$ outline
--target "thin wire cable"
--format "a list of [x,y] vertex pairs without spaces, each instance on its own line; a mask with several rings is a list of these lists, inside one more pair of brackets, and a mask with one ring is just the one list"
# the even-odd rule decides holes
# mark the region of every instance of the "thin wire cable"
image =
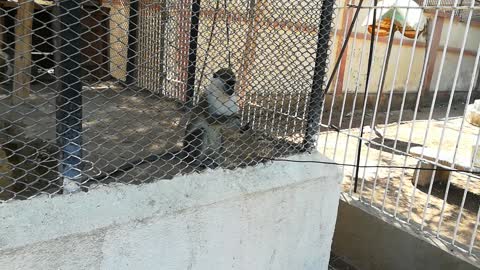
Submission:
[[[199,82],[197,90],[198,93],[200,87],[201,87],[204,75],[204,72],[207,65],[207,60],[209,56],[209,53],[211,46],[216,26],[217,19],[220,8],[220,2],[221,1],[217,0],[216,3],[213,16],[211,29],[208,41],[203,64],[200,74]],[[232,68],[231,62],[230,45],[229,23],[228,20],[227,0],[224,0],[225,23],[226,27],[227,54],[228,68]]]
[[[462,173],[468,173],[480,176],[480,172],[473,172],[469,170],[464,170],[444,168],[434,168],[403,166],[379,165],[358,165],[360,169],[361,168],[378,168],[401,169],[411,170],[432,171],[442,171]],[[300,160],[295,160],[280,158],[276,158],[260,157],[265,160],[282,162],[301,163],[312,163],[317,164],[334,165],[348,167],[353,167],[357,168],[357,164],[340,163],[334,162],[321,161],[307,160],[308,161]]]
[[199,88],[201,87],[204,75],[204,72],[207,65],[207,60],[209,56],[209,53],[213,37],[215,31],[218,14],[220,7],[220,1],[218,0],[216,2],[212,23],[211,29],[205,53],[203,64],[200,74],[199,82],[197,90],[197,94],[199,92]]
[[348,30],[348,34],[347,34],[342,46],[342,48],[340,52],[334,67],[332,71],[326,87],[325,94],[327,94],[329,90],[334,78],[337,71],[340,66],[341,61],[348,45],[348,41],[350,40],[350,37],[357,20],[360,11],[362,6],[363,0],[360,0],[360,1],[357,7],[353,18]]
[[[367,101],[368,88],[370,80],[371,70],[373,60],[374,48],[376,25],[377,15],[377,11],[375,7],[373,10],[373,21],[371,37],[370,43],[370,47],[368,63],[365,88],[364,97],[364,109]],[[357,159],[356,161],[357,165],[355,174],[354,193],[356,193],[358,185],[358,179],[360,166],[360,162],[362,143],[360,139],[357,150]],[[363,137],[365,117],[366,116],[365,111],[362,116],[360,127],[360,138]],[[378,0],[374,0],[374,5],[376,8]]]

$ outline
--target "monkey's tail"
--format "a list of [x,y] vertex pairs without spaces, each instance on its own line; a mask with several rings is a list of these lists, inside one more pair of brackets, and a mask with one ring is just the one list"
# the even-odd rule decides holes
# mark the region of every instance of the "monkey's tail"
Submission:
[[84,185],[88,185],[89,183],[102,181],[108,178],[117,177],[135,168],[136,167],[146,163],[152,163],[161,160],[170,161],[168,160],[176,159],[183,160],[188,155],[182,150],[175,150],[177,151],[168,152],[160,154],[153,154],[144,158],[140,158],[128,161],[119,167],[107,172],[102,172],[98,175],[86,177],[84,181],[80,181]]
[[[119,167],[106,172],[102,172],[98,175],[86,177],[82,180],[80,182],[87,185],[92,182],[99,182],[108,178],[117,177],[137,167],[146,163],[152,163],[161,160],[169,161],[174,159],[181,160],[200,169],[207,167],[209,167],[198,160],[198,159],[201,154],[201,149],[203,141],[203,138],[205,131],[200,128],[194,130],[185,136],[182,149],[163,153],[150,155],[144,158],[140,158],[128,161]],[[248,123],[242,127],[240,132],[243,133],[251,128],[250,123]]]

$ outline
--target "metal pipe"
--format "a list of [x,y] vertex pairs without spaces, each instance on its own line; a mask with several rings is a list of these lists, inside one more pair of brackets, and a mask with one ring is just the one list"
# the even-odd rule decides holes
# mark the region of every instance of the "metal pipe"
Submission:
[[187,79],[187,86],[185,96],[186,107],[190,109],[193,105],[193,103],[195,92],[196,69],[197,55],[198,39],[199,27],[199,23],[201,4],[201,0],[193,0],[192,4],[191,13],[191,17],[190,32],[188,56]]
[[[344,30],[345,28],[344,35],[344,42],[341,50],[338,56],[337,61],[333,70],[330,76],[331,76],[327,84],[325,94],[326,95],[330,88],[331,83],[334,76],[336,81],[335,82],[334,89],[330,106],[330,111],[327,126],[331,127],[332,123],[332,118],[333,114],[330,112],[333,112],[337,94],[337,89],[339,81],[340,76],[340,72],[337,72],[340,65],[343,60],[343,57],[347,49],[348,43],[350,39],[352,33],[357,24],[356,22],[364,0],[360,0],[359,4],[351,21],[347,32],[347,26],[349,19],[350,12],[345,12],[344,16],[346,16]],[[325,135],[324,154],[327,148],[329,134],[328,133]],[[332,159],[335,160],[336,154],[337,145],[335,145]],[[348,92],[348,88],[345,88],[345,92]],[[338,132],[336,135],[338,140]],[[320,118],[323,119],[322,115]]]
[[[345,144],[346,146],[346,150],[343,155],[343,162],[341,163],[346,163],[350,139],[354,135],[352,132],[353,122],[355,114],[356,104],[359,95],[358,91],[360,84],[360,71],[364,65],[365,57],[364,53],[367,41],[367,30],[366,26],[363,30],[363,38],[361,42],[361,51],[360,60],[357,66],[352,68],[353,58],[354,57],[350,57],[346,76],[347,80],[345,85],[346,89],[344,93],[340,119],[338,125],[341,129],[343,123],[344,113],[350,110],[350,114],[351,116],[348,122],[347,135]],[[353,98],[352,105],[351,109],[346,107],[347,94],[351,79],[352,81],[354,90],[353,93]],[[353,43],[351,48],[357,48],[355,47],[358,31],[358,24],[356,24]],[[354,188],[353,181],[350,181],[349,193],[351,196]],[[339,136],[337,136],[336,140],[339,141]],[[356,77],[352,80],[351,76]],[[338,145],[337,141],[334,145]]]
[[309,101],[307,117],[307,124],[303,146],[304,150],[309,151],[313,149],[315,145],[316,137],[319,131],[320,121],[320,117],[324,96],[325,89],[323,87],[328,65],[328,54],[330,35],[335,1],[331,0],[324,0],[321,9],[320,21],[318,29],[317,43],[315,64],[312,87]]
[[[390,32],[389,40],[388,42],[387,53],[384,66],[383,73],[381,76],[381,80],[380,87],[378,90],[377,94],[381,100],[383,95],[384,85],[385,85],[386,77],[388,73],[388,67],[390,60],[391,53],[393,45],[395,33],[395,29],[393,27]],[[402,39],[404,38],[402,35]],[[397,64],[398,66],[398,61]]]
[[[406,98],[408,89],[409,81],[410,83],[413,68],[413,64],[418,41],[418,35],[416,35],[412,46],[409,63],[408,72],[404,85],[401,107],[400,108],[400,114],[398,118],[396,131],[394,141],[394,148],[396,147],[400,137],[400,128],[401,122],[404,116],[404,109],[407,104]],[[390,95],[388,103],[387,116],[384,123],[383,134],[386,134],[387,130],[387,125],[389,122],[389,114],[393,98],[393,93],[395,86],[395,79],[392,82],[390,89]],[[400,200],[402,187],[404,182],[403,180],[404,174],[400,175],[400,182],[397,189],[397,195],[395,201],[395,206],[393,215],[396,219],[398,212],[398,207]],[[394,78],[397,77],[399,66],[400,59],[401,55],[400,51],[402,47],[404,38],[404,33],[402,33],[401,39],[394,72]],[[389,170],[387,175],[386,186],[390,185],[392,177],[392,170]],[[386,189],[383,200],[382,205],[382,211],[385,211],[387,189]],[[419,33],[420,29],[420,24],[417,24],[416,33]],[[406,151],[407,152],[412,141],[408,141]],[[427,55],[425,54],[423,63],[426,63],[427,59]],[[422,70],[421,74],[423,74],[423,70],[427,67],[422,64]],[[405,21],[402,28],[403,28],[405,32],[406,25],[406,21]],[[404,164],[406,164],[407,158],[406,156],[404,159]],[[423,0],[423,5],[425,5],[427,0]],[[424,44],[429,44],[427,38]],[[419,98],[421,91],[416,94]],[[392,151],[391,157],[394,158],[394,154]],[[407,9],[407,13],[411,10]],[[384,141],[382,138],[382,145]]]
[[[376,126],[377,115],[383,103],[383,92],[388,71],[388,67],[390,63],[391,52],[395,38],[396,27],[395,24],[391,24],[390,28],[390,32],[388,42],[387,50],[385,55],[383,64],[382,71],[379,82],[379,88],[377,89],[374,108],[370,126],[370,131],[368,135],[368,140],[371,140],[373,131]],[[373,184],[372,191],[372,195],[370,199],[370,205],[373,205],[374,201],[378,177],[378,169],[376,169]],[[365,165],[368,161],[371,149],[371,145],[368,145],[365,160]],[[400,57],[404,36],[402,36],[400,42],[399,51],[397,57]],[[388,104],[387,108],[387,113],[385,118],[388,119],[389,117],[390,104]],[[395,74],[394,78],[395,78],[397,70],[399,65],[399,61],[397,61],[394,70]],[[383,149],[381,146],[378,156],[381,156]],[[364,171],[362,179],[365,179],[366,171]],[[395,17],[396,13],[395,9],[392,17]],[[384,142],[384,138],[382,136],[382,142]],[[386,188],[388,188],[388,184],[387,182]],[[394,79],[393,82],[396,80]],[[408,9],[407,12],[408,15]],[[399,58],[396,59],[399,60]]]
[[58,65],[59,67],[58,88],[56,119],[57,142],[60,149],[60,164],[59,168],[63,181],[64,192],[69,193],[80,190],[80,184],[77,182],[81,175],[82,155],[82,84],[81,80],[82,74],[82,47],[81,5],[78,1],[72,0],[59,1],[59,6],[61,17],[57,17],[60,21],[62,28],[60,35],[62,46],[60,49],[61,61]]
[[127,84],[131,84],[136,82],[138,78],[137,65],[138,43],[138,26],[139,17],[138,13],[139,9],[139,0],[130,0],[129,16],[128,35],[128,42],[127,61],[127,65],[126,70],[127,74],[126,81]]
[[[367,115],[368,103],[365,99],[369,94],[370,89],[370,85],[365,85],[365,92],[363,96],[364,100],[362,107],[361,118],[363,122],[362,127],[366,120]],[[363,192],[366,185],[366,176],[367,170],[364,170],[361,177],[360,190],[360,194],[359,198],[361,202],[363,199]],[[376,97],[375,102],[372,109],[373,114],[372,117],[372,122],[375,118],[379,102],[378,101],[378,88],[376,92],[377,93]],[[373,49],[377,48],[379,42],[379,35],[376,35],[373,41]],[[370,152],[370,145],[366,145],[367,149],[366,150],[365,161],[365,165],[367,163]],[[372,59],[370,59],[370,53],[368,62],[371,67],[376,66],[376,60],[374,56]],[[379,22],[374,28],[376,29],[377,33],[380,31],[381,25]],[[367,68],[368,83],[370,80],[370,74],[371,72],[369,68]],[[384,9],[386,9],[386,7],[381,6],[379,10],[380,10],[379,14],[382,14]],[[383,70],[385,66],[385,56],[383,60],[381,65]],[[363,128],[361,130],[362,137],[359,137],[363,142],[364,138]],[[356,159],[357,164],[360,164],[360,159]],[[370,134],[369,138],[364,141],[368,141],[371,137],[371,133]],[[370,45],[372,46],[372,39]],[[356,147],[363,147],[360,145]],[[367,28],[364,30],[368,30]]]
[[[363,108],[363,113],[360,125],[360,138],[362,138],[363,134],[365,118],[366,109],[368,94],[368,89],[370,81],[370,76],[373,59],[374,49],[375,37],[376,23],[377,15],[377,11],[374,7],[373,12],[373,21],[371,37],[369,56],[365,88],[364,96],[363,103],[364,101]],[[357,150],[357,152],[355,174],[354,193],[358,192],[357,191],[358,181],[360,165],[360,161],[362,145],[362,141],[359,139]],[[377,0],[374,0],[374,5],[377,6]],[[363,181],[362,186],[363,188]]]
[[[460,79],[460,72],[463,60],[464,52],[466,48],[469,35],[470,26],[472,22],[473,10],[470,10],[466,24],[464,35],[458,60],[454,78],[449,100],[446,116],[444,120],[442,132],[435,161],[437,164],[441,154],[441,148],[445,135],[445,131],[447,128],[449,118],[455,92],[457,89],[457,84]],[[467,109],[465,108],[459,131],[455,145],[455,150],[453,156],[453,162],[452,167],[455,167],[453,163],[456,163],[458,152],[458,148],[461,143],[461,139],[464,129]],[[466,195],[468,191],[468,186],[471,178],[469,177],[466,184],[458,217],[453,236],[452,244],[455,244],[459,225],[463,210]],[[437,232],[437,237],[439,236],[439,232],[444,218],[444,213],[451,183],[451,174],[448,179],[443,203]],[[472,88],[469,88],[465,104],[469,104]],[[474,145],[478,145],[478,134],[477,137],[477,141]],[[471,5],[473,8],[474,2],[472,1]],[[472,165],[475,160],[471,160]],[[474,77],[474,71],[472,75]]]

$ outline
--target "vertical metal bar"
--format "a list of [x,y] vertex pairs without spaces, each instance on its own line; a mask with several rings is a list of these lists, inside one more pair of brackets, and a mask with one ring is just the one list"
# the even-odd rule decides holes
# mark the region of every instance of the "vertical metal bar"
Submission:
[[[419,29],[420,24],[417,24],[416,30],[416,35],[412,46],[410,59],[407,76],[404,84],[404,88],[400,110],[400,114],[398,118],[396,132],[393,147],[391,148],[396,149],[399,137],[400,128],[405,106],[407,91],[412,69],[413,60],[415,55]],[[383,134],[386,134],[387,130],[387,125],[390,120],[390,113],[392,109],[392,104],[395,86],[396,81],[399,68],[399,64],[401,57],[401,53],[404,40],[405,39],[406,21],[402,25],[401,37],[398,49],[398,53],[395,67],[393,79],[391,84],[385,120],[383,130]],[[389,189],[391,181],[391,174],[393,169],[389,168],[387,178],[385,185],[382,203],[382,212],[386,212],[385,208]],[[385,143],[385,137],[382,137],[381,142],[382,145],[381,150],[378,155],[379,158],[382,154],[383,146]],[[405,17],[407,17],[410,11],[410,3],[408,4],[406,13]],[[378,167],[375,173],[375,182],[378,178]],[[396,219],[397,209],[395,206],[393,215]],[[392,150],[391,157],[393,159],[395,154]],[[402,186],[402,182],[400,182],[399,186]],[[408,152],[407,148],[404,152]],[[405,161],[407,158],[405,156]]]
[[[463,211],[469,190],[468,189],[472,176],[469,175],[465,186],[460,209],[455,227],[454,235],[453,239],[452,244],[455,244],[456,239],[458,230],[460,223]],[[474,148],[472,157],[470,161],[473,165],[474,160],[477,155],[479,150],[480,134],[480,129],[476,135],[477,139],[476,140],[475,148]],[[440,237],[440,231],[442,224],[444,216],[445,207],[445,201],[442,205],[442,208],[440,218],[437,229],[437,237]],[[480,47],[479,43],[479,49],[477,49],[477,55],[474,66],[473,73],[475,73],[478,67]],[[474,85],[474,79],[473,75],[472,78],[470,88],[467,97],[467,101],[471,99],[472,92]],[[459,133],[456,146],[455,153],[458,151],[458,143],[460,143],[461,133]],[[464,111],[464,117],[462,123],[461,129],[463,132],[463,127],[467,110],[467,106]],[[479,180],[476,177],[475,180]]]
[[[400,131],[401,122],[403,118],[408,88],[409,83],[414,59],[416,52],[420,28],[420,24],[417,24],[416,30],[416,35],[412,46],[409,63],[407,76],[404,83],[404,87],[401,106],[400,109],[400,114],[398,118],[396,131],[393,148],[396,149]],[[383,134],[386,134],[387,130],[387,125],[389,122],[389,117],[392,106],[393,94],[396,79],[394,79],[391,84],[387,110],[385,119],[384,123]],[[401,57],[401,50],[403,43],[405,35],[404,34],[406,26],[406,22],[404,22],[402,28],[403,28],[402,37],[400,41],[399,52],[397,56],[396,64],[394,72],[394,78],[396,78],[398,73],[400,57]],[[388,172],[384,197],[382,204],[382,211],[385,212],[385,208],[386,196],[388,192],[388,187],[390,183],[391,177],[392,169],[389,169]],[[398,194],[395,200],[396,200],[393,217],[397,219],[398,201],[400,196],[403,183],[402,179],[403,175],[402,174],[398,189],[397,188]],[[391,159],[395,158],[394,157],[394,152],[391,152]],[[386,138],[382,138],[382,146],[384,143]],[[426,38],[426,44],[428,47],[428,38]],[[423,6],[425,6],[426,0],[423,1]],[[406,162],[407,158],[406,156],[403,161]],[[378,173],[378,168],[376,172],[376,178]],[[407,9],[407,14],[411,10]],[[422,65],[422,71],[425,65]],[[404,151],[408,152],[408,148]],[[423,27],[427,27],[426,25]]]
[[[387,74],[388,74],[388,68],[390,60],[391,53],[395,37],[395,30],[392,26],[392,28],[390,32],[390,38],[388,42],[387,54],[386,56],[385,63],[382,76],[381,75],[381,80],[380,87],[378,90],[377,94],[379,97],[381,101],[383,93],[383,92]],[[402,42],[404,37],[402,35]],[[408,8],[407,10],[407,15],[408,13]],[[398,62],[397,60],[397,64],[398,66]]]
[[475,241],[477,237],[477,232],[480,221],[480,207],[477,212],[475,225],[474,225],[471,239],[470,240],[468,251],[468,255],[469,253],[471,256],[475,243]]
[[[412,142],[416,124],[418,120],[417,118],[419,113],[420,103],[423,91],[419,90],[424,88],[426,82],[428,65],[432,63],[432,59],[428,56],[430,53],[435,51],[435,45],[434,39],[429,39],[426,50],[425,54],[428,55],[424,59],[424,63],[422,68],[422,72],[419,84],[419,89],[417,92],[416,100],[412,122],[412,126],[410,130],[408,142],[406,150],[407,152],[410,147]],[[409,207],[409,211],[407,217],[407,223],[410,223],[411,216],[413,209],[415,194],[417,189],[418,179],[419,174],[417,174],[413,183],[414,188],[411,197],[411,201]],[[441,20],[439,16],[439,12],[440,0],[438,0],[436,5],[437,9],[436,8],[432,26],[433,25],[437,25],[437,20]],[[396,201],[396,205],[395,208],[398,208],[400,200],[401,189],[399,189]],[[442,34],[440,33],[436,33],[436,27],[433,27],[431,33],[429,33],[430,37],[434,38],[436,34]],[[402,186],[404,181],[405,175],[405,169],[402,169],[401,177],[400,182]],[[405,158],[402,166],[406,166],[408,160]],[[394,214],[396,217],[397,211]],[[424,1],[424,6],[426,3]]]
[[[390,60],[391,52],[395,38],[396,26],[395,24],[391,24],[389,37],[387,45],[388,45],[383,64],[382,71],[379,82],[379,88],[377,88],[375,105],[373,115],[371,122],[371,128],[369,134],[368,141],[372,141],[373,131],[376,126],[377,116],[381,109],[383,98],[383,91],[385,86],[386,78],[388,72],[388,68],[390,64]],[[379,168],[376,168],[374,176],[373,185],[371,189],[370,204],[372,207],[375,202],[375,192],[376,194],[378,176]],[[397,60],[395,65],[394,74],[392,82],[392,88],[395,83],[397,76],[396,77],[399,64],[399,60],[401,55],[401,51],[404,39],[403,34],[400,39],[398,50]],[[382,141],[380,149],[378,152],[378,161],[383,153],[384,138],[382,136]],[[367,153],[365,159],[365,166],[369,159],[370,151],[372,146],[367,146]],[[388,122],[390,110],[391,108],[390,103],[388,103],[385,119]],[[385,201],[389,185],[389,183],[387,180],[385,187],[384,197],[383,201]],[[398,9],[394,9],[392,17],[395,18]],[[390,98],[393,94],[393,88],[390,92]],[[405,17],[407,17],[409,12],[408,7]],[[385,212],[383,205],[382,206],[382,212]],[[405,28],[406,23],[404,21],[403,28]]]
[[[388,67],[390,62],[390,58],[393,45],[395,39],[395,35],[396,29],[393,24],[391,24],[390,33],[387,46],[387,50],[384,61],[382,73],[380,77],[379,86],[377,90],[375,107],[373,115],[371,122],[371,127],[368,140],[371,141],[372,137],[373,129],[375,128],[377,115],[381,107],[381,102],[387,74],[388,74]],[[372,192],[370,200],[370,205],[373,205],[378,177],[378,167],[375,172],[375,175],[372,188]],[[396,73],[399,61],[398,60],[401,54],[401,48],[403,40],[403,35],[400,42],[400,43],[397,61],[395,69]],[[367,153],[365,160],[365,165],[367,164],[370,150],[371,146],[368,146]],[[377,156],[380,157],[383,151],[383,143]],[[386,118],[387,120],[389,116],[389,111],[387,109]],[[392,16],[395,17],[396,11],[395,9]],[[387,192],[383,193],[386,197]],[[384,138],[382,138],[382,143],[384,142]],[[392,84],[393,84],[395,80],[394,78]],[[407,16],[408,14],[408,8],[407,10]],[[388,182],[386,186],[388,188]],[[382,211],[384,210],[382,206]],[[390,109],[390,105],[388,108]]]
[[[365,120],[367,116],[368,98],[370,86],[371,68],[376,64],[376,60],[373,53],[372,55],[369,53],[368,65],[367,70],[367,77],[363,99],[362,111],[361,116],[360,135],[357,137],[360,143],[364,141],[363,133]],[[362,177],[361,176],[360,194],[359,199],[363,201],[363,192],[366,185],[366,176],[367,170],[363,170]],[[370,52],[375,49],[380,41],[380,35],[373,35],[373,31],[370,41]],[[375,119],[378,106],[378,84],[376,94],[375,103],[372,109],[373,113],[371,121],[373,122]],[[369,143],[364,159],[364,164],[367,165],[371,147]],[[376,33],[380,32],[381,23],[376,24],[374,23],[371,27],[376,29]],[[357,168],[360,163],[360,152],[357,153],[356,160]],[[386,7],[382,5],[379,7],[381,15]],[[372,134],[370,131],[369,137],[364,140],[367,142],[371,140]],[[384,69],[385,65],[385,56],[382,66],[382,70]],[[374,11],[376,11],[377,0],[374,4],[375,4]],[[358,144],[358,148],[362,148],[362,144]],[[376,18],[374,18],[375,23],[376,22]]]
[[[353,59],[355,56],[354,50],[350,50],[352,55],[349,57],[348,68],[346,74],[345,91],[343,91],[343,98],[339,121],[338,122],[338,126],[341,130],[343,124],[344,114],[347,110],[347,102],[346,104],[351,79],[352,67]],[[360,76],[354,76],[356,77],[353,88],[356,90],[353,93],[353,97],[351,113],[352,117],[350,118],[348,127],[345,135],[346,139],[345,144],[345,149],[343,155],[343,159],[341,163],[345,164],[347,161],[347,156],[351,134],[355,106],[358,94],[358,85]],[[366,35],[367,27],[364,30],[364,36],[361,42],[360,56],[358,68],[355,69],[358,75],[360,69],[363,65],[364,57],[364,52],[367,34]],[[355,27],[353,33],[353,42],[351,48],[357,48],[356,45],[357,39],[361,39],[358,36],[359,33],[358,28],[358,23],[355,23]],[[340,138],[340,133],[337,133],[335,144],[334,148],[336,149]],[[353,190],[353,184],[350,180],[349,192],[350,196]],[[345,172],[345,167],[342,167],[343,171]]]
[[187,74],[188,72],[187,79],[186,97],[185,99],[187,108],[191,108],[193,104],[194,97],[195,91],[194,92],[195,85],[196,73],[197,51],[199,28],[199,23],[201,4],[201,0],[193,0],[191,8],[190,38],[189,39],[188,61]]
[[145,22],[145,31],[144,33],[145,47],[143,48],[145,57],[142,64],[145,66],[145,75],[141,72],[142,77],[144,75],[143,81],[143,86],[151,91],[152,89],[152,80],[153,76],[152,63],[152,51],[154,50],[152,47],[152,31],[153,27],[152,22],[152,6],[151,8],[152,3],[148,3],[150,4],[145,4],[145,8],[143,14],[143,18]]
[[[396,147],[400,132],[400,127],[403,116],[405,106],[410,106],[406,104],[406,100],[409,82],[412,73],[412,69],[415,53],[417,47],[418,39],[419,25],[417,25],[416,32],[417,33],[412,49],[408,71],[408,75],[404,84],[404,89],[400,111],[400,114],[397,123],[396,133],[394,141],[394,148]],[[397,219],[399,204],[403,186],[405,173],[405,169],[402,169],[400,177],[400,182],[397,191],[397,195],[395,201],[395,205],[393,217]],[[421,74],[425,74],[426,66],[428,62],[428,52],[431,46],[427,35],[425,38],[425,43],[426,47],[424,57]],[[405,152],[408,152],[412,141],[411,140],[414,130],[415,121],[417,113],[418,107],[419,106],[415,105],[414,114],[412,122],[412,128],[410,132],[410,140],[409,138]],[[419,104],[421,91],[421,87],[420,84],[418,90],[416,94],[417,98],[415,99],[417,100],[416,104]],[[387,182],[389,182],[391,178],[391,170],[390,168],[387,178]],[[403,166],[406,166],[408,158],[406,155],[403,162]],[[386,118],[384,130],[384,135],[386,132],[386,125],[388,122]],[[394,86],[394,82],[392,82],[391,93],[393,92]],[[392,101],[392,95],[390,95],[389,105]],[[427,0],[424,0],[423,5],[424,7],[427,3]],[[393,159],[395,153],[391,153],[391,158]],[[426,29],[429,25],[425,25]],[[423,75],[419,78],[422,79]]]
[[155,24],[155,12],[156,12],[154,8],[153,3],[148,3],[146,9],[147,11],[145,16],[148,24],[147,36],[148,44],[148,49],[147,53],[149,53],[148,57],[147,66],[148,74],[147,78],[151,78],[148,80],[146,80],[146,88],[151,92],[155,91],[155,83],[156,72],[155,67],[156,69],[155,63],[156,53],[155,48],[156,50],[156,40],[155,33],[156,29]]
[[169,48],[172,44],[171,37],[174,33],[172,26],[175,22],[170,19],[173,15],[169,15],[173,6],[168,0],[165,0],[165,11],[163,15],[165,15],[164,20],[164,49],[163,53],[164,57],[163,61],[164,64],[163,69],[164,75],[163,80],[164,94],[168,97],[175,97],[174,93],[170,86],[169,74],[171,73],[172,67],[170,63],[170,52]]
[[289,133],[290,126],[290,122],[292,106],[292,93],[289,93],[288,100],[288,104],[286,116],[286,120],[287,124],[285,125],[284,130],[283,136],[287,136]]
[[332,28],[332,21],[335,1],[331,0],[324,0],[321,9],[320,21],[318,29],[317,43],[315,64],[312,87],[309,101],[307,117],[307,126],[303,146],[305,150],[311,150],[315,145],[316,137],[319,131],[320,119],[324,95],[324,91],[323,86],[328,65],[328,52],[331,28]]
[[160,53],[159,65],[160,81],[160,93],[158,94],[165,94],[165,88],[166,90],[165,83],[166,73],[165,68],[166,38],[167,16],[167,1],[165,0],[161,0],[160,5],[161,10],[160,11]]
[[280,134],[280,130],[282,127],[282,118],[288,119],[289,118],[283,116],[285,115],[284,109],[285,111],[284,105],[285,107],[285,100],[286,94],[284,93],[282,93],[281,98],[280,111],[279,115],[280,113],[279,119],[277,125],[275,136],[279,136]]
[[[439,71],[434,93],[427,124],[427,128],[425,134],[423,145],[426,145],[427,139],[429,136],[430,128],[433,117],[433,115],[438,94],[445,63],[447,60],[447,54],[453,25],[454,17],[454,12],[452,12],[449,23],[447,35],[445,39],[444,47],[442,55],[442,59],[439,67]],[[433,182],[436,172],[434,169],[432,174],[427,194],[427,199],[424,208],[422,216],[422,220],[420,228],[423,232],[425,224],[426,214],[428,210],[433,186]],[[440,136],[440,141],[435,160],[435,164],[437,164],[438,164],[442,141],[443,141],[446,122],[445,122]],[[449,120],[448,119],[448,115],[449,116],[455,88],[452,88],[447,110],[445,121]],[[424,159],[424,152],[425,148],[422,148],[420,158]],[[453,6],[457,8],[458,1],[459,0],[455,0]],[[459,56],[460,64],[463,55],[463,51]],[[435,169],[438,167],[434,164]],[[459,70],[455,73],[458,74]],[[457,87],[454,84],[453,87]]]
[[[337,47],[341,47],[337,54],[335,56],[337,60],[332,71],[330,78],[326,85],[324,95],[326,95],[330,89],[332,82],[335,77],[335,81],[334,90],[332,94],[328,116],[328,120],[327,125],[330,126],[332,121],[333,112],[337,94],[337,84],[339,81],[341,70],[339,69],[343,60],[343,56],[346,51],[348,47],[348,43],[350,35],[353,30],[354,22],[350,24],[350,27],[348,27],[350,16],[349,9],[344,8],[342,13],[339,8],[339,11],[337,17],[342,17],[341,22],[335,25],[334,35],[334,39],[332,44],[337,44]],[[323,154],[325,154],[327,150],[327,146],[329,138],[329,133],[327,132],[324,137],[325,137],[323,148]],[[336,41],[337,37],[339,34],[339,28],[343,25],[343,39],[338,38],[338,41]],[[323,119],[323,115],[325,111],[325,107],[323,107],[321,112],[320,119]],[[357,8],[356,16],[361,9]],[[362,4],[363,0],[358,4],[359,8]],[[332,158],[335,159],[335,152]]]
[[[358,179],[360,166],[360,162],[362,143],[363,132],[367,101],[368,97],[368,88],[370,80],[370,73],[372,65],[373,60],[375,36],[376,27],[377,13],[377,0],[374,0],[373,17],[373,21],[371,37],[369,57],[366,82],[365,89],[364,98],[363,113],[360,125],[360,132],[358,145],[357,150],[357,156],[356,160],[354,192],[357,193]],[[363,181],[362,184],[363,187]]]
[[126,83],[131,84],[137,81],[137,64],[138,42],[138,22],[139,18],[138,14],[139,8],[139,0],[130,0],[129,16],[128,33],[128,40],[127,63],[127,68],[126,66],[127,72]]
[[[354,84],[354,90],[353,94],[352,107],[350,111],[350,119],[348,125],[346,137],[346,144],[345,142],[346,148],[344,154],[343,161],[344,165],[346,163],[347,155],[351,136],[353,139],[354,135],[352,133],[353,121],[355,116],[355,112],[357,101],[359,95],[358,90],[360,86],[360,71],[364,65],[365,55],[365,47],[367,43],[367,28],[365,27],[363,31],[363,37],[361,49],[359,65],[357,66],[356,73],[357,75]],[[354,188],[353,181],[351,181],[349,189],[349,193],[351,196]],[[345,93],[344,97],[344,101],[342,109],[342,115],[344,111],[347,95]],[[350,75],[350,71],[352,70],[351,65],[348,70],[348,75]],[[339,123],[339,127],[343,126],[341,120]],[[355,28],[355,39],[357,32]],[[347,86],[348,88],[348,83]],[[353,170],[352,173],[353,175]]]
[[[137,80],[136,81],[137,86],[141,87],[145,87],[146,68],[145,67],[145,51],[146,44],[145,40],[146,24],[146,8],[141,7],[141,9],[139,5],[139,10],[137,11],[138,17],[137,34],[136,32],[137,37],[137,41],[136,48],[137,53],[136,58],[133,54],[132,57],[133,65],[136,66],[136,72],[134,73],[135,77],[133,77],[133,81]],[[128,46],[127,49],[127,67],[129,62],[128,51]],[[130,12],[128,18],[130,23]],[[127,47],[128,45],[128,35],[127,37]],[[142,76],[137,76],[140,74]],[[127,75],[128,78],[128,72]]]
[[60,155],[61,162],[60,166],[60,170],[63,180],[64,192],[70,193],[79,190],[79,183],[75,182],[81,175],[82,151],[82,84],[81,80],[82,72],[82,46],[81,5],[78,1],[72,0],[59,1],[59,7],[61,16],[60,21],[62,29],[60,35],[62,46],[60,49],[61,57],[61,61],[59,64],[60,71],[58,95],[56,101],[57,105],[56,120],[57,142],[61,150]]
[[[445,131],[447,128],[448,121],[450,117],[450,111],[452,106],[453,100],[460,74],[463,59],[465,50],[467,45],[467,40],[469,36],[469,32],[472,21],[474,3],[472,0],[470,7],[468,18],[465,27],[466,27],[457,64],[456,70],[448,105],[445,120],[444,120],[442,132],[437,153],[436,162],[438,161],[440,155],[441,147],[443,140]],[[454,168],[454,163],[457,161],[458,147],[461,142],[461,136],[464,132],[466,109],[464,111],[464,117],[462,118],[453,156],[453,163],[450,167]],[[442,207],[437,234],[437,238],[439,236],[439,232],[443,221],[446,204],[451,183],[451,173],[448,178],[447,183],[446,190]],[[456,239],[457,228],[462,214],[463,206],[463,201],[459,213],[459,219],[455,227],[454,235],[452,244],[454,244]],[[470,86],[465,104],[468,104],[470,101],[472,88]],[[469,176],[464,190],[467,192],[468,190],[468,185],[471,177]],[[472,75],[474,77],[475,68]],[[478,137],[477,141],[475,145],[478,145]],[[473,164],[474,160],[470,163]],[[473,81],[470,83],[473,84]]]
[[159,56],[160,50],[159,45],[161,41],[160,34],[161,27],[161,23],[159,18],[159,14],[162,10],[159,10],[159,4],[153,4],[152,9],[153,29],[154,29],[153,33],[153,37],[154,43],[153,41],[154,49],[153,67],[152,68],[154,81],[153,79],[152,91],[155,95],[160,93],[159,86],[160,78],[162,73],[160,71],[160,65],[159,61],[160,55]]

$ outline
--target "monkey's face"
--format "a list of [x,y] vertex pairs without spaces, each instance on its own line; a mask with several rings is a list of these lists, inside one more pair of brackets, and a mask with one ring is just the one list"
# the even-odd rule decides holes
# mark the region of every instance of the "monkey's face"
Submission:
[[217,84],[218,87],[222,88],[225,93],[230,96],[234,94],[235,93],[235,89],[236,79],[234,74],[232,70],[228,68],[222,68],[213,74],[213,80],[218,82]]

